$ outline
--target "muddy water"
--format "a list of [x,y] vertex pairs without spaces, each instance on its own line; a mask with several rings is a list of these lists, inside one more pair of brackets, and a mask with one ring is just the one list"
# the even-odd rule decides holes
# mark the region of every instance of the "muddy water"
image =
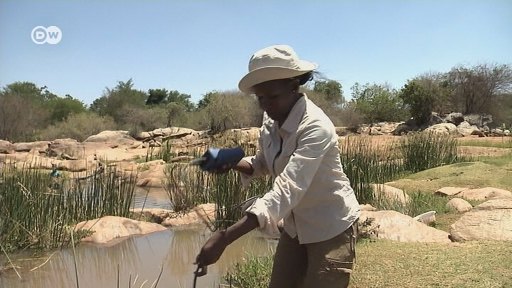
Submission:
[[[210,233],[207,229],[195,230],[172,230],[155,233],[145,236],[131,238],[110,247],[102,247],[82,244],[76,248],[77,266],[76,270],[72,249],[66,249],[55,252],[48,262],[34,271],[29,271],[42,264],[51,253],[39,259],[33,260],[28,260],[26,255],[17,255],[15,262],[22,279],[12,270],[0,272],[0,287],[13,288],[21,287],[46,288],[52,287],[59,288],[77,287],[76,272],[78,276],[79,288],[123,287],[150,287],[157,278],[163,266],[163,271],[157,287],[168,288],[193,287],[194,258]],[[249,255],[269,255],[275,247],[275,241],[266,239],[256,232],[252,232],[238,240],[228,247],[219,261],[214,265],[208,267],[208,274],[198,279],[197,287],[219,287],[219,280],[234,263]],[[2,259],[0,264],[6,260]]]

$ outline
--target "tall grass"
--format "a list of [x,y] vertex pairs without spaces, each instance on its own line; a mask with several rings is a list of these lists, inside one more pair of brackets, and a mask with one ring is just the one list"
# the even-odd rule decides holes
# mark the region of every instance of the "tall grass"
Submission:
[[82,221],[107,215],[128,216],[133,197],[135,185],[135,177],[130,176],[126,178],[119,177],[117,171],[108,167],[101,173],[96,173],[83,178],[51,178],[47,172],[34,169],[28,167],[16,168],[12,165],[6,164],[0,171],[0,241],[6,250],[11,251],[19,249],[32,248],[44,249],[56,247],[69,241],[68,227]]
[[460,158],[457,153],[457,149],[458,143],[456,139],[448,135],[439,134],[434,132],[422,132],[410,134],[402,139],[399,146],[403,160],[404,169],[413,173],[444,165],[446,165],[458,162]]
[[[383,183],[397,179],[407,174],[442,165],[453,163],[462,159],[457,154],[457,142],[451,137],[429,133],[416,133],[404,137],[401,141],[384,146],[373,143],[371,137],[348,137],[340,144],[340,156],[344,170],[350,180],[351,184],[360,203],[376,203],[382,200],[374,199],[375,194],[371,187],[372,183]],[[197,167],[180,164],[171,164],[170,172],[168,173],[166,186],[175,211],[186,211],[200,203],[213,202],[218,205],[215,228],[226,227],[238,220],[242,213],[239,204],[256,195],[261,195],[270,190],[272,183],[270,178],[258,179],[253,180],[249,189],[242,188],[240,176],[232,171],[225,174],[211,174],[200,171]],[[255,154],[255,148],[246,146],[244,149],[247,155]]]
[[172,146],[169,140],[165,140],[167,141],[163,141],[162,146],[158,147],[151,146],[147,148],[146,154],[143,161],[146,162],[162,159],[164,162],[169,163],[171,159],[175,156],[174,152],[172,150]]
[[371,137],[348,137],[340,144],[340,155],[344,170],[350,180],[358,200],[362,203],[375,203],[374,194],[370,186],[373,183],[383,183],[397,179],[405,175],[436,167],[462,161],[465,160],[457,154],[457,140],[449,136],[426,132],[410,134],[401,138],[400,142],[384,145],[384,146],[372,143]]
[[344,142],[340,145],[340,156],[344,171],[349,179],[356,195],[357,199],[362,203],[372,203],[374,195],[370,184],[375,183],[383,183],[397,178],[404,173],[404,167],[401,160],[397,158],[398,155],[394,145],[387,147],[380,147],[372,143],[369,137],[358,137],[347,137]]
[[[265,193],[270,190],[271,184],[270,178],[254,179],[248,187],[243,187],[239,173],[232,171],[223,174],[209,173],[202,171],[197,166],[180,163],[171,163],[166,170],[166,175],[165,188],[169,196],[175,212],[186,212],[199,204],[212,202],[217,205],[215,221],[211,225],[212,230],[225,228],[237,221],[243,214],[242,208],[246,200]],[[246,154],[255,153],[254,148],[249,147],[245,147]]]

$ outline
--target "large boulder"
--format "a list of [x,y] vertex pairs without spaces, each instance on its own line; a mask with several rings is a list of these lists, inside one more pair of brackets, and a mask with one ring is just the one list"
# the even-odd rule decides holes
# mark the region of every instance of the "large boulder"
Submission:
[[458,133],[465,137],[472,135],[478,134],[480,131],[478,127],[469,123],[465,121],[462,121],[457,127],[457,129]]
[[383,199],[391,201],[396,201],[402,204],[406,204],[409,202],[410,198],[408,194],[407,194],[402,190],[398,188],[396,188],[386,184],[371,184],[371,188],[373,189],[374,193],[374,197],[378,199]]
[[164,160],[156,160],[143,163],[139,164],[138,167],[139,172],[136,185],[140,187],[145,187],[162,188],[164,184],[164,180],[166,179],[165,170],[166,166]]
[[438,124],[428,127],[425,131],[444,135],[459,136],[459,133],[455,124],[449,123],[440,123],[442,124]]
[[512,241],[512,199],[508,198],[509,199],[495,199],[489,200],[475,207],[470,211],[466,213],[457,221],[451,225],[450,229],[451,239],[455,241],[484,240],[501,240]]
[[445,120],[446,122],[454,124],[456,126],[457,126],[465,120],[463,114],[461,113],[455,112],[449,113],[451,114],[446,115]]
[[180,213],[176,213],[166,218],[161,224],[165,226],[175,227],[193,225],[208,225],[215,220],[216,210],[215,204],[211,203],[201,204],[195,207],[189,212],[184,214]]
[[385,239],[402,242],[427,242],[450,243],[449,234],[445,232],[426,225],[408,216],[395,211],[388,210],[384,211],[361,211],[361,215],[359,219],[359,228],[361,234],[380,239]]
[[0,140],[0,154],[10,154],[14,152],[14,146],[11,142],[4,140]]
[[463,191],[468,189],[469,188],[457,187],[443,187],[439,189],[433,194],[441,196],[452,196],[457,194]]
[[116,216],[104,216],[104,217],[97,219],[80,222],[75,226],[75,230],[81,230],[92,231],[92,234],[82,239],[81,242],[90,242],[98,244],[112,244],[112,242],[118,243],[121,240],[133,235],[143,235],[155,232],[167,230],[166,228],[160,224],[144,222]]
[[84,142],[108,143],[115,146],[120,145],[133,145],[137,142],[134,138],[129,135],[128,131],[119,130],[113,131],[108,130],[100,132],[99,134],[89,136]]
[[29,152],[31,151],[39,153],[45,153],[48,148],[49,141],[36,141],[34,142],[24,142],[14,143],[14,150],[17,152]]
[[512,192],[502,189],[490,187],[486,187],[484,188],[472,189],[468,189],[463,191],[456,195],[458,196],[468,200],[475,200],[480,201],[487,200],[493,198],[512,198]]
[[460,198],[454,198],[450,200],[449,200],[447,204],[446,205],[446,209],[449,210],[459,212],[461,213],[469,211],[473,208],[471,204],[465,200]]
[[470,124],[470,125],[474,125],[478,127],[487,126],[487,125],[492,123],[493,121],[492,115],[486,114],[467,114],[469,115],[464,115],[464,121]]
[[81,143],[74,139],[68,138],[63,139],[56,139],[50,142],[46,150],[47,157],[59,157],[65,155],[77,158],[81,158],[85,157],[86,151],[85,146]]

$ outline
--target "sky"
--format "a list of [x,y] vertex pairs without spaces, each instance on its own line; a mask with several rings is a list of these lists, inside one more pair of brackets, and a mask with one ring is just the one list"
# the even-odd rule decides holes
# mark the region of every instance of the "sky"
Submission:
[[[47,1],[0,0],[0,88],[17,81],[30,81],[60,96],[68,94],[88,104],[101,97],[107,88],[114,88],[118,82],[132,79],[136,89],[144,90],[162,88],[191,95],[191,100],[197,103],[207,92],[237,89],[239,80],[245,75],[250,56],[256,51],[269,45],[286,44],[292,46],[301,58],[319,64],[319,73],[342,84],[345,98],[350,98],[350,87],[356,83],[388,84],[399,90],[409,79],[428,72],[448,72],[452,67],[460,65],[469,67],[480,64],[512,64],[512,1],[433,0],[429,1],[397,0],[324,1],[286,0],[237,1],[231,0],[136,1],[132,0]],[[39,26],[49,32],[60,30],[60,41],[54,44],[37,42],[56,42],[55,33],[41,34],[33,29]]]

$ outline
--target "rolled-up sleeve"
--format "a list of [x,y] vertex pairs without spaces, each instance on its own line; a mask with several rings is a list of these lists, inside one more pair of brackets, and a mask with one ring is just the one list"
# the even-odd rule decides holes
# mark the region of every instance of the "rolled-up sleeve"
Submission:
[[261,230],[266,233],[272,235],[276,232],[278,222],[290,213],[293,208],[297,205],[308,190],[315,175],[327,151],[337,142],[333,140],[332,131],[322,125],[321,122],[313,122],[302,132],[297,135],[297,148],[291,156],[283,171],[276,176],[272,189],[261,198],[257,199],[246,211],[257,216]]

